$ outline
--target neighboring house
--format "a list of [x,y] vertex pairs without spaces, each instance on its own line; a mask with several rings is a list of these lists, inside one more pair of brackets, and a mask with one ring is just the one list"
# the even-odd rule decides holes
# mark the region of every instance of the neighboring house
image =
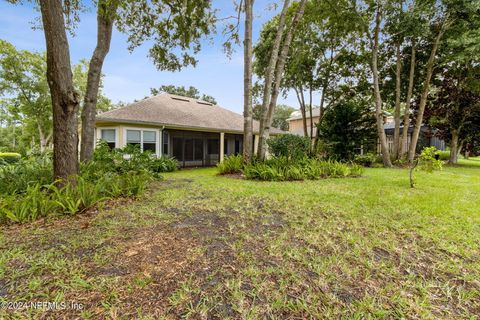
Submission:
[[[444,140],[436,136],[437,129],[431,127],[427,125],[423,125],[421,128],[419,138],[417,145],[417,152],[418,152],[425,147],[433,146],[440,150],[445,150],[446,145]],[[393,152],[394,137],[394,133],[395,123],[392,117],[391,121],[387,121],[384,125],[387,141],[389,152]],[[414,127],[411,124],[408,130],[407,144],[404,146],[404,150],[408,150],[410,144],[413,131]],[[403,128],[403,124],[400,127],[400,135],[402,134]],[[380,150],[380,146],[378,146],[378,152]]]
[[[287,120],[289,124],[289,132],[297,135],[304,136],[304,131],[303,118],[300,110],[295,110],[290,116]],[[314,126],[313,129],[313,137],[315,137],[317,128],[315,124],[319,122],[320,116],[320,109],[315,107],[312,111],[312,117]],[[310,119],[309,112],[307,109],[307,118],[306,116],[307,124],[307,134],[310,135]]]
[[[421,129],[417,149],[420,150],[424,147],[429,146],[434,146],[439,150],[445,150],[445,141],[439,138],[435,135],[436,129],[426,125],[423,125]],[[300,111],[296,109],[287,120],[289,123],[289,132],[296,135],[304,136],[304,132],[303,119]],[[388,147],[390,152],[393,152],[394,119],[393,115],[391,113],[384,111],[383,119],[384,121],[384,127],[386,134]],[[320,111],[318,107],[312,110],[312,117],[314,125],[313,132],[313,137],[316,137],[316,124],[319,120]],[[408,139],[405,151],[408,150],[413,130],[413,125],[411,125],[408,131]],[[307,134],[310,135],[310,118],[308,110],[307,113]],[[377,149],[380,154],[380,144]],[[403,129],[403,126],[400,127],[400,133]],[[360,147],[359,150],[362,152]]]
[[[290,116],[287,120],[289,124],[289,132],[297,135],[304,136],[303,118],[300,110],[295,110]],[[321,109],[317,108],[312,109],[313,129],[313,137],[316,138],[317,129],[316,125],[319,121],[320,117],[320,110]],[[310,135],[310,117],[308,109],[306,114],[307,130],[307,135]],[[388,122],[390,118],[393,119],[390,113],[384,112],[384,122]]]
[[[96,127],[95,132],[97,140],[105,140],[111,148],[121,148],[129,144],[139,145],[142,151],[148,150],[159,156],[166,155],[176,157],[181,167],[196,166],[210,166],[222,161],[225,155],[239,154],[243,153],[243,116],[234,112],[201,100],[164,93],[131,104],[125,107],[100,114],[96,117]],[[253,121],[254,135],[253,145],[255,151],[258,144],[258,138],[259,122]],[[272,127],[271,132],[273,136],[284,132]]]

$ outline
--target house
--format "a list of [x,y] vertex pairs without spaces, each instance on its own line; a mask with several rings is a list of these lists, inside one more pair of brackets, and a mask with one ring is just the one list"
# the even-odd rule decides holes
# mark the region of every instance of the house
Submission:
[[[420,130],[419,139],[417,145],[417,153],[425,147],[433,146],[439,150],[445,150],[446,146],[445,141],[436,135],[437,129],[430,126],[423,124]],[[384,125],[389,152],[393,152],[394,138],[394,133],[395,123],[392,117],[391,121],[387,121]],[[410,143],[414,127],[411,124],[408,129],[408,133],[406,145],[404,146],[404,150],[408,150]],[[403,131],[403,126],[401,123],[400,128],[400,136]],[[378,150],[380,150],[380,146],[378,146]]]
[[[445,150],[445,141],[442,139],[436,136],[436,129],[424,124],[421,129],[417,149],[420,150],[424,147],[430,146],[434,146],[439,150]],[[390,152],[393,152],[394,134],[394,127],[395,127],[393,114],[383,111],[383,119],[387,142],[388,147]],[[304,136],[304,132],[303,119],[300,111],[296,109],[287,120],[289,123],[289,132],[296,135]],[[312,111],[312,117],[314,125],[313,132],[313,137],[316,137],[316,131],[317,129],[315,124],[320,120],[320,109],[315,107]],[[408,150],[413,130],[413,125],[411,124],[409,128],[407,142],[405,150]],[[310,118],[308,110],[306,119],[307,123],[307,134],[310,135]],[[378,142],[377,150],[380,154],[380,145]],[[403,124],[400,127],[400,134],[403,129]],[[359,148],[359,152],[362,152],[362,148]]]
[[[123,108],[117,109],[100,114],[96,118],[95,134],[97,139],[106,141],[111,148],[121,148],[127,145],[139,145],[142,151],[149,150],[157,156],[167,155],[176,158],[181,167],[202,166],[210,166],[222,161],[226,155],[239,154],[243,153],[243,116],[234,112],[208,102],[186,97],[164,93],[133,103]],[[253,124],[254,131],[253,146],[255,151],[258,144],[259,123],[255,120]],[[272,128],[271,135],[283,133],[282,131]]]

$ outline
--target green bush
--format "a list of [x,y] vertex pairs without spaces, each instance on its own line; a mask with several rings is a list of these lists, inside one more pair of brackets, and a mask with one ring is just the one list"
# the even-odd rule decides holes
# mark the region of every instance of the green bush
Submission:
[[354,159],[354,163],[358,164],[365,167],[370,167],[377,162],[377,155],[376,155],[372,153],[368,153],[361,155],[359,154],[355,155]]
[[6,165],[11,164],[17,162],[21,159],[21,155],[19,153],[7,152],[0,152],[0,165]]
[[226,157],[225,157],[223,161],[217,164],[217,168],[220,174],[228,174],[241,173],[243,169],[244,164],[243,163],[243,159],[241,155],[231,155]]
[[269,149],[269,152],[276,157],[284,157],[290,160],[295,160],[304,158],[310,155],[311,142],[309,138],[291,134],[283,134],[281,135],[274,136],[267,140],[267,144]]
[[450,158],[450,151],[437,151],[437,153],[439,156],[439,160],[446,161],[448,161]]
[[0,166],[0,194],[24,193],[29,185],[35,184],[46,185],[52,183],[53,179],[52,161],[50,157],[46,156],[40,156],[42,157],[23,159],[15,163],[4,166]]
[[350,165],[336,161],[326,161],[315,159],[311,159],[307,158],[295,161],[291,161],[284,157],[275,157],[264,162],[253,163],[246,166],[243,172],[247,179],[274,181],[311,180],[326,178],[357,177],[363,175],[363,168],[356,164]]
[[50,155],[31,156],[27,159],[23,159],[14,164],[10,164],[0,167],[0,222],[10,221],[20,223],[34,220],[40,217],[55,214],[75,214],[95,206],[98,202],[111,197],[136,197],[143,193],[149,181],[160,172],[177,170],[177,162],[170,158],[156,158],[147,153],[142,153],[134,147],[111,151],[101,143],[95,152],[93,161],[81,165],[80,175],[78,176],[76,185],[67,185],[59,189],[53,180],[52,161]]

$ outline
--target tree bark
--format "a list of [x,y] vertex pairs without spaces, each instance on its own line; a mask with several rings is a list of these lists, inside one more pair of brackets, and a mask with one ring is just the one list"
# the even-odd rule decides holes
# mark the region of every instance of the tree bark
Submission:
[[85,93],[83,108],[81,117],[82,121],[80,159],[82,162],[91,160],[93,156],[94,142],[94,133],[96,110],[100,82],[102,69],[105,58],[109,51],[111,42],[114,19],[116,7],[107,5],[104,1],[100,1],[98,5],[97,14],[97,44],[90,61],[87,79],[86,94]]
[[42,121],[37,119],[37,125],[39,136],[40,151],[43,153],[45,151],[47,143],[47,141],[43,127],[41,122]]
[[416,57],[416,45],[414,41],[412,41],[411,58],[408,87],[407,92],[403,122],[402,139],[399,150],[399,158],[403,158],[405,154],[407,148],[408,140],[408,132],[410,124],[410,111],[411,101],[413,93],[414,77],[415,73]]
[[312,84],[310,82],[309,91],[309,107],[310,125],[310,142],[312,141],[313,137],[313,117],[312,100],[312,96],[313,92],[312,88]]
[[79,169],[78,154],[78,139],[77,116],[79,108],[79,94],[75,89],[73,84],[68,41],[66,33],[62,2],[61,0],[40,0],[40,6],[45,37],[46,41],[47,59],[47,78],[52,98],[53,114],[53,125],[54,131],[53,135],[54,145],[53,159],[54,173],[54,177],[61,180],[60,184],[64,184],[68,182],[75,183]]
[[301,0],[284,41],[276,64],[274,82],[270,100],[266,114],[265,120],[260,127],[260,133],[258,149],[258,158],[264,161],[266,152],[266,141],[268,140],[270,128],[279,93],[280,93],[280,88],[287,57],[293,37],[294,32],[304,13],[304,11],[307,0]]
[[307,137],[308,135],[307,125],[306,112],[304,97],[303,92],[303,87],[301,86],[298,90],[295,86],[294,88],[297,98],[299,102],[300,109],[302,117],[302,122],[303,126],[304,136]]
[[244,127],[243,150],[243,160],[245,164],[251,163],[253,144],[253,121],[252,112],[253,114],[252,105],[252,51],[253,53],[252,40],[253,0],[245,0],[245,20],[244,43]]
[[402,63],[401,59],[400,40],[396,44],[396,76],[395,99],[394,122],[395,123],[394,132],[394,141],[393,156],[396,161],[399,157],[400,141],[400,126],[401,96],[401,71]]
[[264,86],[262,104],[260,112],[261,112],[259,134],[259,143],[257,153],[262,160],[265,156],[266,142],[264,136],[265,127],[268,120],[268,109],[272,92],[272,86],[274,79],[276,66],[278,61],[279,52],[283,37],[283,33],[285,28],[286,17],[290,0],[284,0],[283,7],[280,16],[275,39],[267,68],[265,74]]
[[436,37],[427,63],[426,77],[423,86],[419,107],[417,115],[414,129],[412,134],[410,146],[409,145],[408,159],[409,163],[413,163],[414,158],[419,136],[423,121],[423,116],[427,102],[430,85],[430,81],[432,76],[436,53],[441,39],[443,35],[445,30],[443,25]]
[[381,18],[380,8],[378,5],[376,13],[374,35],[372,53],[372,65],[371,63],[373,78],[373,83],[375,106],[376,118],[378,137],[380,142],[381,150],[383,161],[384,167],[392,167],[390,156],[387,144],[385,131],[384,128],[382,108],[382,99],[380,93],[379,83],[378,64],[379,35],[380,32]]
[[459,146],[459,131],[455,129],[453,129],[452,132],[452,137],[450,145],[450,154],[449,163],[452,164],[457,164],[458,160]]

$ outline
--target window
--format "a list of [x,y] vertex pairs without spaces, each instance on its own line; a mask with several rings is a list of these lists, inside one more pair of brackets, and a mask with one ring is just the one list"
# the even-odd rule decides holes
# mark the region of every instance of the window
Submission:
[[179,137],[173,137],[172,142],[172,149],[173,157],[174,157],[179,161],[183,161],[183,138]]
[[193,161],[193,141],[195,140],[191,139],[185,139],[185,152],[184,150],[185,161]]
[[116,130],[114,129],[102,129],[101,132],[101,140],[102,140],[106,141],[110,149],[114,149],[116,146]]
[[194,160],[197,161],[203,161],[203,140],[201,139],[195,139],[194,142]]
[[167,131],[163,131],[163,140],[162,138],[163,144],[163,155],[168,155],[168,148],[169,136]]
[[240,140],[236,139],[235,142],[235,154],[239,154],[240,152]]
[[126,141],[127,145],[131,145],[138,146],[142,152],[146,151],[150,151],[156,154],[156,131],[148,130],[132,130],[128,129],[130,130],[126,130]]
[[151,151],[152,153],[156,153],[156,132],[154,131],[143,131],[143,151]]
[[217,139],[208,139],[207,144],[207,148],[208,154],[219,154],[219,140]]

